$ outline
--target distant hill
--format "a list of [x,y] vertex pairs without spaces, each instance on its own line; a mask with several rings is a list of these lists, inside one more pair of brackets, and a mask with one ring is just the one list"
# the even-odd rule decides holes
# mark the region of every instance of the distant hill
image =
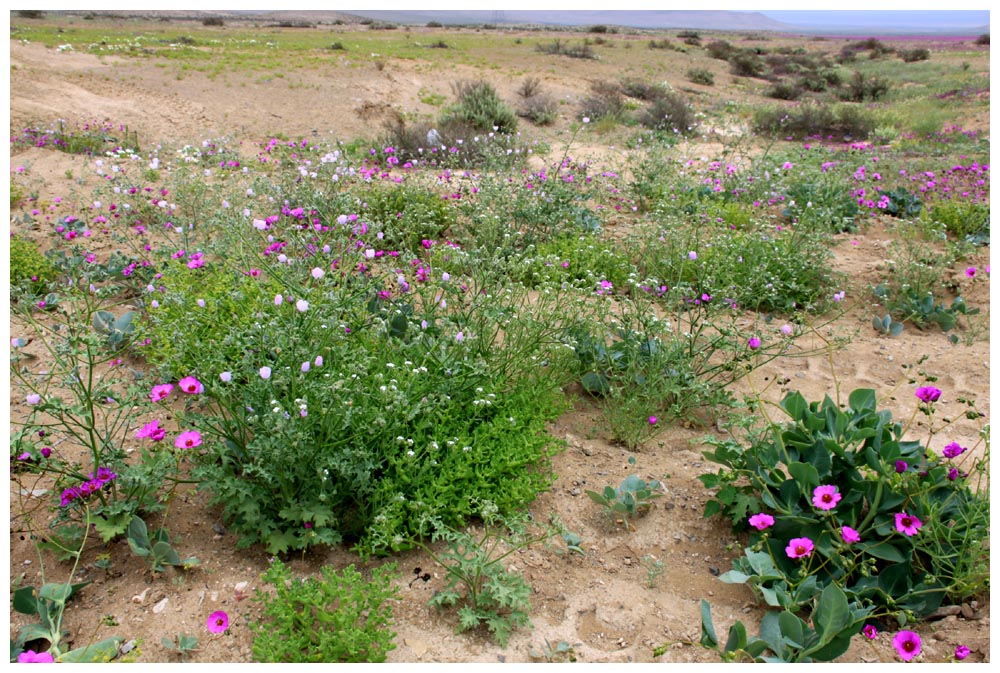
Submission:
[[697,11],[679,10],[507,10],[500,11],[470,10],[426,10],[418,11],[396,10],[351,10],[352,14],[382,21],[406,24],[425,24],[432,21],[447,25],[490,24],[520,24],[578,26],[603,25],[650,29],[663,28],[684,28],[710,30],[756,30],[779,31],[790,30],[789,25],[767,17],[759,12],[751,12],[712,10]]

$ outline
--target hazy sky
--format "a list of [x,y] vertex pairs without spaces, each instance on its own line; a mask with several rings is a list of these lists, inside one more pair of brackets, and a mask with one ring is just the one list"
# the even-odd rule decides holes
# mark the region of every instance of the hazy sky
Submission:
[[899,28],[904,27],[932,27],[982,25],[989,25],[991,13],[987,10],[959,10],[945,11],[911,10],[772,10],[760,10],[764,14],[779,21],[791,24],[808,24],[827,23],[835,25],[849,24],[874,28],[888,26]]

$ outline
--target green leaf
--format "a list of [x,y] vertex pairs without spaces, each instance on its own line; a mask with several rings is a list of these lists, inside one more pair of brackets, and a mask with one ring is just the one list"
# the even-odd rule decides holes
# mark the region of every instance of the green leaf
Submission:
[[901,552],[893,545],[884,541],[874,543],[863,543],[857,546],[859,550],[880,559],[896,563],[904,562],[905,558]]
[[152,550],[154,557],[158,562],[165,563],[172,565],[180,565],[180,560],[178,554],[169,543],[161,541],[155,543]]
[[108,542],[125,532],[129,528],[130,522],[131,514],[127,512],[121,512],[111,517],[95,516],[91,518],[91,522],[98,533],[104,542]]
[[57,659],[58,662],[67,663],[97,663],[108,662],[114,659],[118,656],[118,650],[121,644],[125,640],[121,637],[112,637],[100,641],[71,651],[63,654]]
[[793,462],[788,465],[788,470],[790,474],[797,482],[804,492],[808,492],[820,485],[820,478],[817,469],[811,464],[799,462]]
[[47,583],[42,586],[38,592],[39,597],[57,603],[65,603],[73,593],[73,586],[63,583]]
[[400,339],[404,338],[407,328],[408,322],[406,316],[401,314],[397,314],[391,319],[388,331],[390,336]]
[[876,407],[876,392],[872,389],[856,389],[850,393],[848,400],[849,406],[854,412],[867,411],[875,411]]
[[779,612],[769,611],[762,617],[760,625],[760,638],[764,641],[774,654],[780,657],[784,654],[785,646],[780,623],[779,622]]
[[13,592],[12,597],[12,608],[16,611],[23,614],[32,615],[38,614],[37,604],[36,600],[34,587],[30,586],[26,586],[20,588]]
[[809,657],[817,661],[832,661],[843,655],[849,648],[853,633],[849,631],[845,631],[834,637],[827,643],[814,649],[810,649],[808,652]]
[[734,569],[721,574],[719,578],[722,582],[730,584],[745,584],[750,578],[750,576],[744,573]]
[[814,627],[822,645],[829,643],[849,625],[850,617],[847,598],[841,589],[835,583],[830,583],[823,589],[813,615]]
[[607,377],[603,374],[592,372],[588,372],[581,377],[581,384],[586,391],[591,394],[603,396],[610,392],[610,386]]
[[151,547],[145,522],[139,516],[133,516],[128,528],[128,537],[130,546],[135,552],[135,546],[146,549]]
[[740,621],[736,621],[730,628],[727,641],[724,650],[726,652],[732,652],[745,649],[747,645],[747,632],[744,624]]
[[20,642],[25,643],[35,640],[44,640],[51,643],[54,635],[41,624],[34,623],[24,626],[19,630],[17,638]]
[[805,399],[798,391],[786,395],[782,400],[780,405],[789,415],[792,419],[797,421],[802,418],[808,408],[808,404]]
[[790,645],[799,649],[803,648],[804,640],[804,632],[805,624],[802,620],[792,613],[786,610],[780,613],[778,617],[778,623],[785,642]]
[[701,599],[701,638],[700,642],[703,646],[717,648],[718,641],[711,616],[711,606],[705,599]]

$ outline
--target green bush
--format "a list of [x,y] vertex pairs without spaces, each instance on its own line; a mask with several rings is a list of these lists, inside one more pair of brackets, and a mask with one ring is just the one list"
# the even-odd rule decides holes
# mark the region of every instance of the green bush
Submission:
[[589,95],[582,100],[580,110],[581,115],[596,121],[602,119],[609,118],[613,119],[621,116],[625,110],[625,101],[622,88],[619,84],[604,80],[591,81]]
[[908,63],[929,60],[931,55],[929,50],[925,48],[914,48],[916,49],[902,50],[899,52],[899,56],[903,61]]
[[365,216],[382,224],[384,247],[416,251],[420,249],[423,240],[440,240],[455,220],[448,201],[430,189],[408,185],[394,185],[388,188],[375,187],[365,198],[367,208],[363,211]]
[[252,623],[254,661],[269,663],[339,663],[384,662],[388,652],[396,648],[393,642],[391,602],[399,600],[399,590],[391,584],[398,577],[395,564],[388,564],[375,569],[370,580],[365,580],[352,564],[338,572],[328,565],[323,568],[322,579],[293,577],[291,572],[279,559],[274,559],[262,577],[274,593],[257,590],[254,600],[263,605],[262,621]]
[[877,101],[885,97],[890,88],[890,83],[886,80],[877,76],[865,77],[860,71],[855,71],[853,76],[846,84],[839,96],[844,100],[855,102]]
[[686,75],[690,82],[705,85],[714,85],[714,74],[709,70],[701,68],[693,68],[688,70]]
[[799,84],[791,82],[777,82],[765,91],[764,95],[770,98],[793,101],[799,99],[803,94],[802,88]]
[[639,120],[642,125],[650,129],[676,132],[682,135],[689,135],[694,132],[697,124],[694,111],[684,96],[678,93],[668,92],[655,99],[642,112],[639,116]]
[[32,241],[13,235],[10,239],[10,277],[11,291],[18,287],[29,289],[33,294],[41,294],[57,278],[57,270],[50,260],[41,253]]
[[856,139],[863,139],[869,137],[876,127],[876,119],[871,111],[854,105],[841,105],[831,106],[808,103],[791,109],[782,107],[770,108],[759,108],[754,111],[752,126],[754,131],[759,134],[782,138],[787,137],[803,138],[814,135],[841,137],[849,136]]
[[988,204],[953,201],[940,201],[932,203],[929,207],[929,216],[932,220],[943,223],[949,235],[960,240],[976,240],[985,235],[988,245],[990,217],[990,208]]
[[453,83],[452,90],[456,97],[456,103],[446,114],[443,121],[453,119],[466,124],[482,132],[495,131],[504,134],[514,133],[517,128],[517,116],[513,110],[501,100],[493,86],[487,82],[481,80],[473,82],[461,81]]

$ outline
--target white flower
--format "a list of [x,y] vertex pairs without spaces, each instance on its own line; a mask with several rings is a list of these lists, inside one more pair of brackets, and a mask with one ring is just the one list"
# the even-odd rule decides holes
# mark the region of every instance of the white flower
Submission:
[[309,303],[305,300],[301,299],[296,302],[296,307],[299,312],[306,312],[309,308]]
[[272,371],[270,367],[264,366],[259,369],[259,373],[262,379],[266,380],[270,378]]
[[324,271],[321,268],[317,267],[312,269],[311,274],[314,279],[319,280],[325,275]]
[[227,371],[223,371],[225,372],[220,373],[220,380],[227,383],[231,381],[232,380],[232,376],[231,372]]

